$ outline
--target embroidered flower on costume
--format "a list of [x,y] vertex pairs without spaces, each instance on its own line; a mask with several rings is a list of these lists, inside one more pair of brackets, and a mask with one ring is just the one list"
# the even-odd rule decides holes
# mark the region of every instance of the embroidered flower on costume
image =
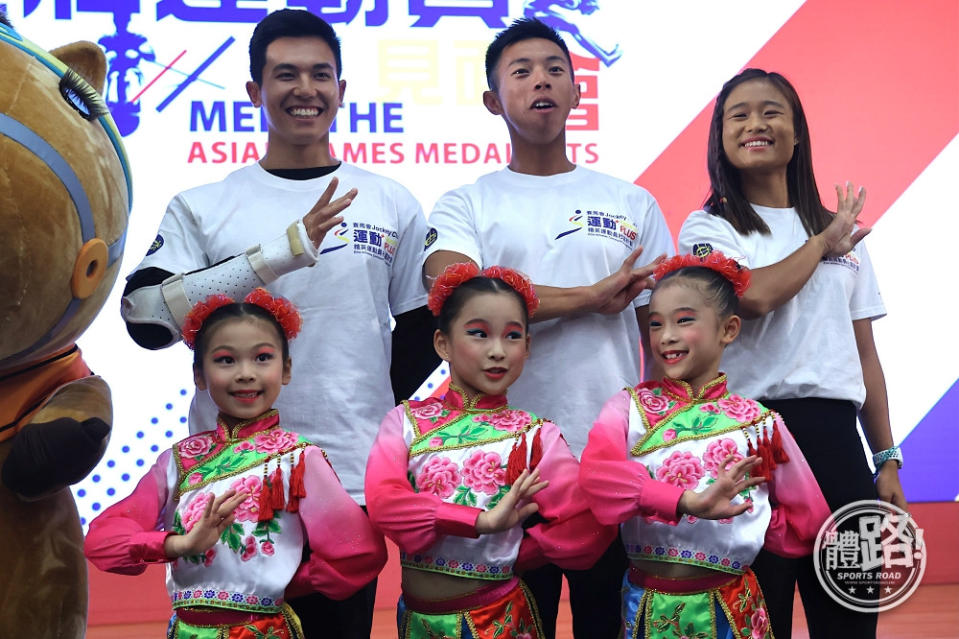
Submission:
[[246,440],[234,446],[233,451],[235,453],[241,453],[245,451],[251,451],[255,450],[253,443],[248,440]]
[[441,417],[444,410],[438,402],[431,402],[410,409],[414,417],[422,419],[429,419],[439,417]]
[[275,552],[275,548],[272,542],[264,540],[265,541],[261,541],[260,549],[263,554],[269,556],[273,556]]
[[241,556],[241,561],[247,561],[257,554],[257,544],[255,538],[250,534],[244,541],[245,546]]
[[262,487],[262,480],[254,476],[245,476],[237,479],[230,485],[230,489],[236,490],[238,492],[245,492],[250,495],[235,509],[235,521],[240,522],[244,521],[255,522],[258,520],[259,508],[259,498]]
[[433,436],[429,441],[429,448],[437,448],[443,445],[444,439],[438,436]]
[[508,409],[499,412],[489,413],[474,416],[473,422],[489,422],[495,429],[512,433],[521,430],[530,424],[531,420],[530,414],[521,410],[517,410]]
[[753,613],[750,618],[751,632],[751,639],[762,639],[766,636],[769,624],[768,616],[764,607],[758,607]]
[[718,407],[729,417],[740,422],[750,422],[759,417],[761,413],[761,409],[755,401],[744,398],[738,395],[732,395],[727,398],[717,400]]
[[188,480],[188,484],[192,486],[201,483],[203,479],[203,474],[199,472],[194,472],[189,475]]
[[201,518],[208,502],[212,501],[214,497],[213,492],[204,492],[196,495],[185,507],[181,513],[181,519],[185,532],[189,532]]
[[640,389],[637,393],[640,405],[647,411],[661,414],[669,408],[670,402],[667,398],[657,395],[647,389]]
[[722,412],[715,404],[711,403],[701,404],[700,409],[701,411],[713,414],[719,414]]
[[460,475],[457,465],[447,457],[429,459],[416,479],[416,486],[420,492],[430,492],[444,499],[452,494],[460,482]]
[[208,567],[212,564],[214,559],[216,555],[216,550],[213,548],[209,548],[204,554],[204,558],[203,562],[204,566]]
[[736,442],[728,437],[723,439],[712,441],[707,445],[707,449],[702,458],[706,469],[710,476],[714,478],[718,478],[719,469],[724,460],[732,454],[733,458],[731,462],[725,466],[724,470],[728,470],[731,465],[739,461],[743,458],[738,449]]
[[298,440],[297,436],[292,433],[278,429],[272,429],[264,433],[257,434],[254,438],[255,449],[259,452],[269,454],[286,450],[296,445]]
[[463,464],[463,483],[468,487],[480,492],[492,495],[496,494],[505,483],[506,477],[506,472],[499,454],[494,452],[477,451]]
[[671,441],[676,439],[677,434],[675,429],[670,428],[665,430],[662,435],[663,441]]
[[215,446],[215,441],[213,437],[207,434],[200,434],[188,438],[178,443],[177,448],[181,458],[192,460],[201,457],[209,452]]
[[665,460],[660,468],[656,472],[656,478],[684,489],[695,489],[701,477],[705,474],[700,461],[698,457],[687,451],[676,451]]

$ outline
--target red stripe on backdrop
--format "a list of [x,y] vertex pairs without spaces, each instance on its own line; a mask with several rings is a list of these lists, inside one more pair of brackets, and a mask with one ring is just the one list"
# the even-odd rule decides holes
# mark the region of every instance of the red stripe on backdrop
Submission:
[[[808,0],[746,65],[783,73],[798,90],[811,126],[815,172],[825,206],[835,208],[834,183],[850,180],[867,187],[868,197],[862,220],[874,224],[959,131],[959,4],[953,0],[930,0],[921,2]],[[710,103],[636,181],[656,195],[675,237],[689,212],[699,208],[707,192],[706,151],[709,120],[713,107]]]

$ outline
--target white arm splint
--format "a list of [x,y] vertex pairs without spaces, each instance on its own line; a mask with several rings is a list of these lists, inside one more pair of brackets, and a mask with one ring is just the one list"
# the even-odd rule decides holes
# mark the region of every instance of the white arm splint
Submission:
[[196,303],[219,292],[239,301],[255,288],[269,284],[284,274],[316,263],[318,254],[301,220],[290,225],[285,233],[266,244],[254,247],[241,254],[216,265],[194,272],[174,275],[159,284],[136,289],[121,299],[121,314],[125,322],[160,325],[171,332],[171,340],[166,346],[176,343],[180,338],[180,332],[184,319]]

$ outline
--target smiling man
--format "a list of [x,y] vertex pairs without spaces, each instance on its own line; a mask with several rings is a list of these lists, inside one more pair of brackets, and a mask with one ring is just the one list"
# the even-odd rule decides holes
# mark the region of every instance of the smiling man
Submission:
[[[486,52],[487,90],[483,102],[491,114],[504,118],[513,151],[509,166],[442,196],[431,214],[424,274],[428,283],[450,263],[472,260],[482,267],[497,264],[522,270],[534,280],[541,304],[531,328],[531,354],[523,374],[510,389],[510,402],[530,409],[558,423],[575,455],[582,453],[587,435],[604,402],[623,387],[634,385],[640,377],[639,337],[647,349],[648,278],[655,265],[633,268],[642,253],[644,263],[673,252],[672,241],[658,205],[648,192],[630,183],[573,164],[567,157],[565,127],[570,111],[578,106],[580,97],[568,49],[556,32],[539,20],[519,20],[497,36]],[[617,539],[592,571],[567,571],[576,638],[615,638],[620,630],[618,594],[627,563],[621,542]],[[557,567],[551,565],[523,575],[537,599],[547,636],[553,637],[562,576]],[[647,378],[659,376],[647,369]]]
[[[286,424],[324,449],[348,493],[362,506],[365,463],[380,421],[396,402],[412,393],[439,361],[432,348],[432,323],[419,270],[426,224],[420,205],[402,185],[337,160],[329,152],[329,132],[345,93],[339,41],[329,24],[307,11],[283,10],[268,15],[255,29],[250,44],[251,80],[246,86],[252,104],[264,110],[268,124],[268,152],[259,163],[240,168],[221,181],[184,191],[171,201],[147,256],[129,277],[121,309],[131,335],[144,348],[163,348],[178,341],[183,317],[193,304],[216,292],[238,299],[260,284],[293,301],[303,314],[303,333],[292,349],[294,380],[276,402]],[[309,637],[369,637],[375,584],[345,602],[331,602],[319,595],[291,600]],[[207,393],[197,394],[189,419],[192,433],[214,426],[217,414]],[[311,591],[309,582],[298,584],[297,593]],[[397,321],[391,340],[391,313]]]

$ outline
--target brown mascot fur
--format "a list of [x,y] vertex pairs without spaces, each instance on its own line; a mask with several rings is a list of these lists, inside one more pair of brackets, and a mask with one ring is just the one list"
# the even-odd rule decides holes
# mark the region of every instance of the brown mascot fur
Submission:
[[129,173],[120,138],[101,98],[105,69],[104,53],[91,42],[80,42],[46,53],[4,24],[0,26],[0,405],[0,637],[81,638],[86,633],[87,581],[81,528],[74,499],[67,486],[82,479],[99,461],[108,440],[112,418],[109,388],[101,378],[91,375],[74,344],[102,307],[117,277],[130,204]]

